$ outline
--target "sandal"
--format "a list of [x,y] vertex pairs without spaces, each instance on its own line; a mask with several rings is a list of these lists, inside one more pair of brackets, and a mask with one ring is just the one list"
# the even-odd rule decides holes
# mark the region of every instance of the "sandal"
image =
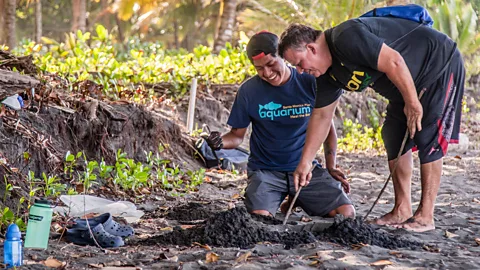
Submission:
[[106,213],[96,217],[86,220],[84,219],[78,219],[74,220],[75,223],[72,228],[76,228],[81,229],[87,228],[87,220],[91,228],[94,227],[98,225],[98,224],[102,224],[106,232],[112,235],[117,236],[124,238],[131,237],[134,233],[134,229],[130,226],[121,224],[115,221],[110,213]]
[[123,239],[119,236],[115,236],[105,231],[105,230],[102,224],[99,224],[91,228],[91,234],[88,227],[84,228],[79,228],[67,229],[66,238],[68,241],[78,245],[89,245],[96,246],[95,240],[103,248],[119,247],[124,245]]

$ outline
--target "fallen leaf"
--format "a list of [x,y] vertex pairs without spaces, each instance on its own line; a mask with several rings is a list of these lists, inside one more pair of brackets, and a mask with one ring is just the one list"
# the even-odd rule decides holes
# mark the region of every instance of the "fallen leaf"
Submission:
[[82,184],[76,184],[75,186],[75,190],[79,193],[83,193],[84,191],[84,185]]
[[448,232],[450,231],[445,231],[445,235],[447,238],[451,238],[456,237],[459,235],[452,233]]
[[299,221],[304,222],[308,222],[312,221],[312,218],[306,217],[307,216],[302,216],[301,220]]
[[212,252],[210,252],[206,254],[206,263],[210,263],[218,261],[219,257],[216,253]]
[[103,264],[88,264],[88,266],[95,268],[103,268],[104,267]]
[[403,258],[404,256],[405,255],[401,253],[396,251],[392,251],[388,253],[392,255],[393,255],[398,258]]
[[242,262],[246,262],[251,255],[252,253],[249,251],[245,253],[238,257],[235,261],[238,263]]
[[168,259],[168,260],[174,262],[178,262],[178,256],[173,256]]
[[232,199],[236,199],[240,198],[240,194],[236,193],[232,196]]
[[[23,265],[28,265],[39,264],[37,261],[29,260],[23,260],[22,266]],[[6,269],[4,268],[6,267],[2,268],[2,269]]]
[[211,183],[212,181],[212,179],[210,177],[206,176],[205,175],[204,181],[207,183]]
[[458,155],[457,154],[454,158],[458,159],[462,159],[462,157]]
[[163,227],[165,228],[160,228],[161,231],[171,231],[174,229],[171,227]]
[[374,266],[379,266],[392,265],[393,263],[391,261],[387,260],[380,260],[375,262],[374,262],[369,265]]
[[366,246],[369,246],[366,244],[361,243],[357,244],[352,244],[352,249],[354,250],[358,250]]
[[475,238],[475,242],[479,245],[480,245],[480,238]]
[[17,168],[13,167],[9,168],[14,172],[18,172],[20,170]]
[[320,262],[317,260],[311,262],[307,265],[311,266],[316,265]]
[[210,246],[201,244],[197,242],[193,242],[192,244],[196,246],[202,247],[203,248],[207,250],[212,250]]
[[53,268],[59,268],[65,265],[66,263],[53,258],[46,258],[48,259],[42,262],[45,266]]
[[105,266],[122,266],[123,264],[122,262],[118,261],[113,261],[105,263]]
[[438,253],[442,250],[440,248],[426,245],[424,245],[423,248],[424,249],[430,252],[434,252]]
[[97,213],[91,213],[87,214],[81,217],[81,219],[89,219],[93,218],[97,216]]
[[180,227],[183,229],[188,229],[196,226],[194,225],[181,225]]

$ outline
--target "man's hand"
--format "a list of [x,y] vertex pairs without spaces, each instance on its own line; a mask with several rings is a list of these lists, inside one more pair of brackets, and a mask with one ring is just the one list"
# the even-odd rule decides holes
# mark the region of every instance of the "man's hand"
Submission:
[[347,180],[345,174],[339,169],[333,168],[329,168],[331,169],[328,169],[329,174],[336,180],[340,182],[341,182],[342,188],[344,189],[345,193],[349,194],[350,192],[350,185]]
[[207,144],[213,149],[211,150],[219,150],[223,148],[223,140],[220,132],[214,131],[215,132],[211,132],[210,134],[206,139]]
[[417,101],[413,103],[406,103],[404,108],[404,112],[406,116],[407,120],[407,125],[410,136],[410,138],[413,138],[416,132],[417,131],[421,131],[422,129],[421,123],[423,115],[423,109],[421,104],[419,100],[415,100]]
[[295,190],[298,191],[299,186],[304,186],[308,185],[312,177],[312,166],[313,166],[312,162],[304,163],[301,162],[297,167],[294,173],[294,180]]

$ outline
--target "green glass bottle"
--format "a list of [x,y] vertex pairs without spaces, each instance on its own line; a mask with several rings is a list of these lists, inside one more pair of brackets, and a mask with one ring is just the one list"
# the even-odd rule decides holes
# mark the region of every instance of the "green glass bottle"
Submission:
[[27,248],[32,248],[47,249],[50,231],[50,227],[52,219],[53,210],[51,205],[48,200],[35,200],[35,204],[30,207],[29,216],[24,247]]

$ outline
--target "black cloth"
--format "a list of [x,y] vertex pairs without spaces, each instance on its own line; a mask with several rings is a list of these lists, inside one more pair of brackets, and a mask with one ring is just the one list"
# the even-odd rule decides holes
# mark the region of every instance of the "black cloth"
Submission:
[[[449,143],[458,143],[461,118],[461,109],[464,90],[465,70],[463,66],[464,65],[459,52],[457,52],[452,60],[451,64],[445,73],[434,83],[426,87],[426,91],[420,101],[424,110],[428,112],[422,120],[422,130],[417,132],[413,139],[408,138],[402,153],[403,155],[411,149],[420,151],[418,155],[421,164],[432,162],[439,159],[445,155],[447,151]],[[388,160],[392,160],[396,159],[404,137],[399,134],[405,134],[407,128],[406,121],[406,117],[403,111],[404,103],[389,103],[387,110],[387,116],[382,129],[382,135],[387,153]]]
[[409,20],[385,17],[372,17],[370,18],[358,18],[347,21],[335,27],[325,31],[325,35],[332,57],[332,65],[326,73],[317,79],[317,94],[316,107],[324,107],[334,102],[341,94],[342,88],[351,91],[362,91],[369,86],[391,102],[404,102],[400,92],[386,76],[385,74],[377,70],[378,59],[381,47],[384,42],[402,55],[411,73],[418,91],[432,78],[438,76],[450,59],[452,54],[455,50],[455,43],[446,35],[436,30]]

